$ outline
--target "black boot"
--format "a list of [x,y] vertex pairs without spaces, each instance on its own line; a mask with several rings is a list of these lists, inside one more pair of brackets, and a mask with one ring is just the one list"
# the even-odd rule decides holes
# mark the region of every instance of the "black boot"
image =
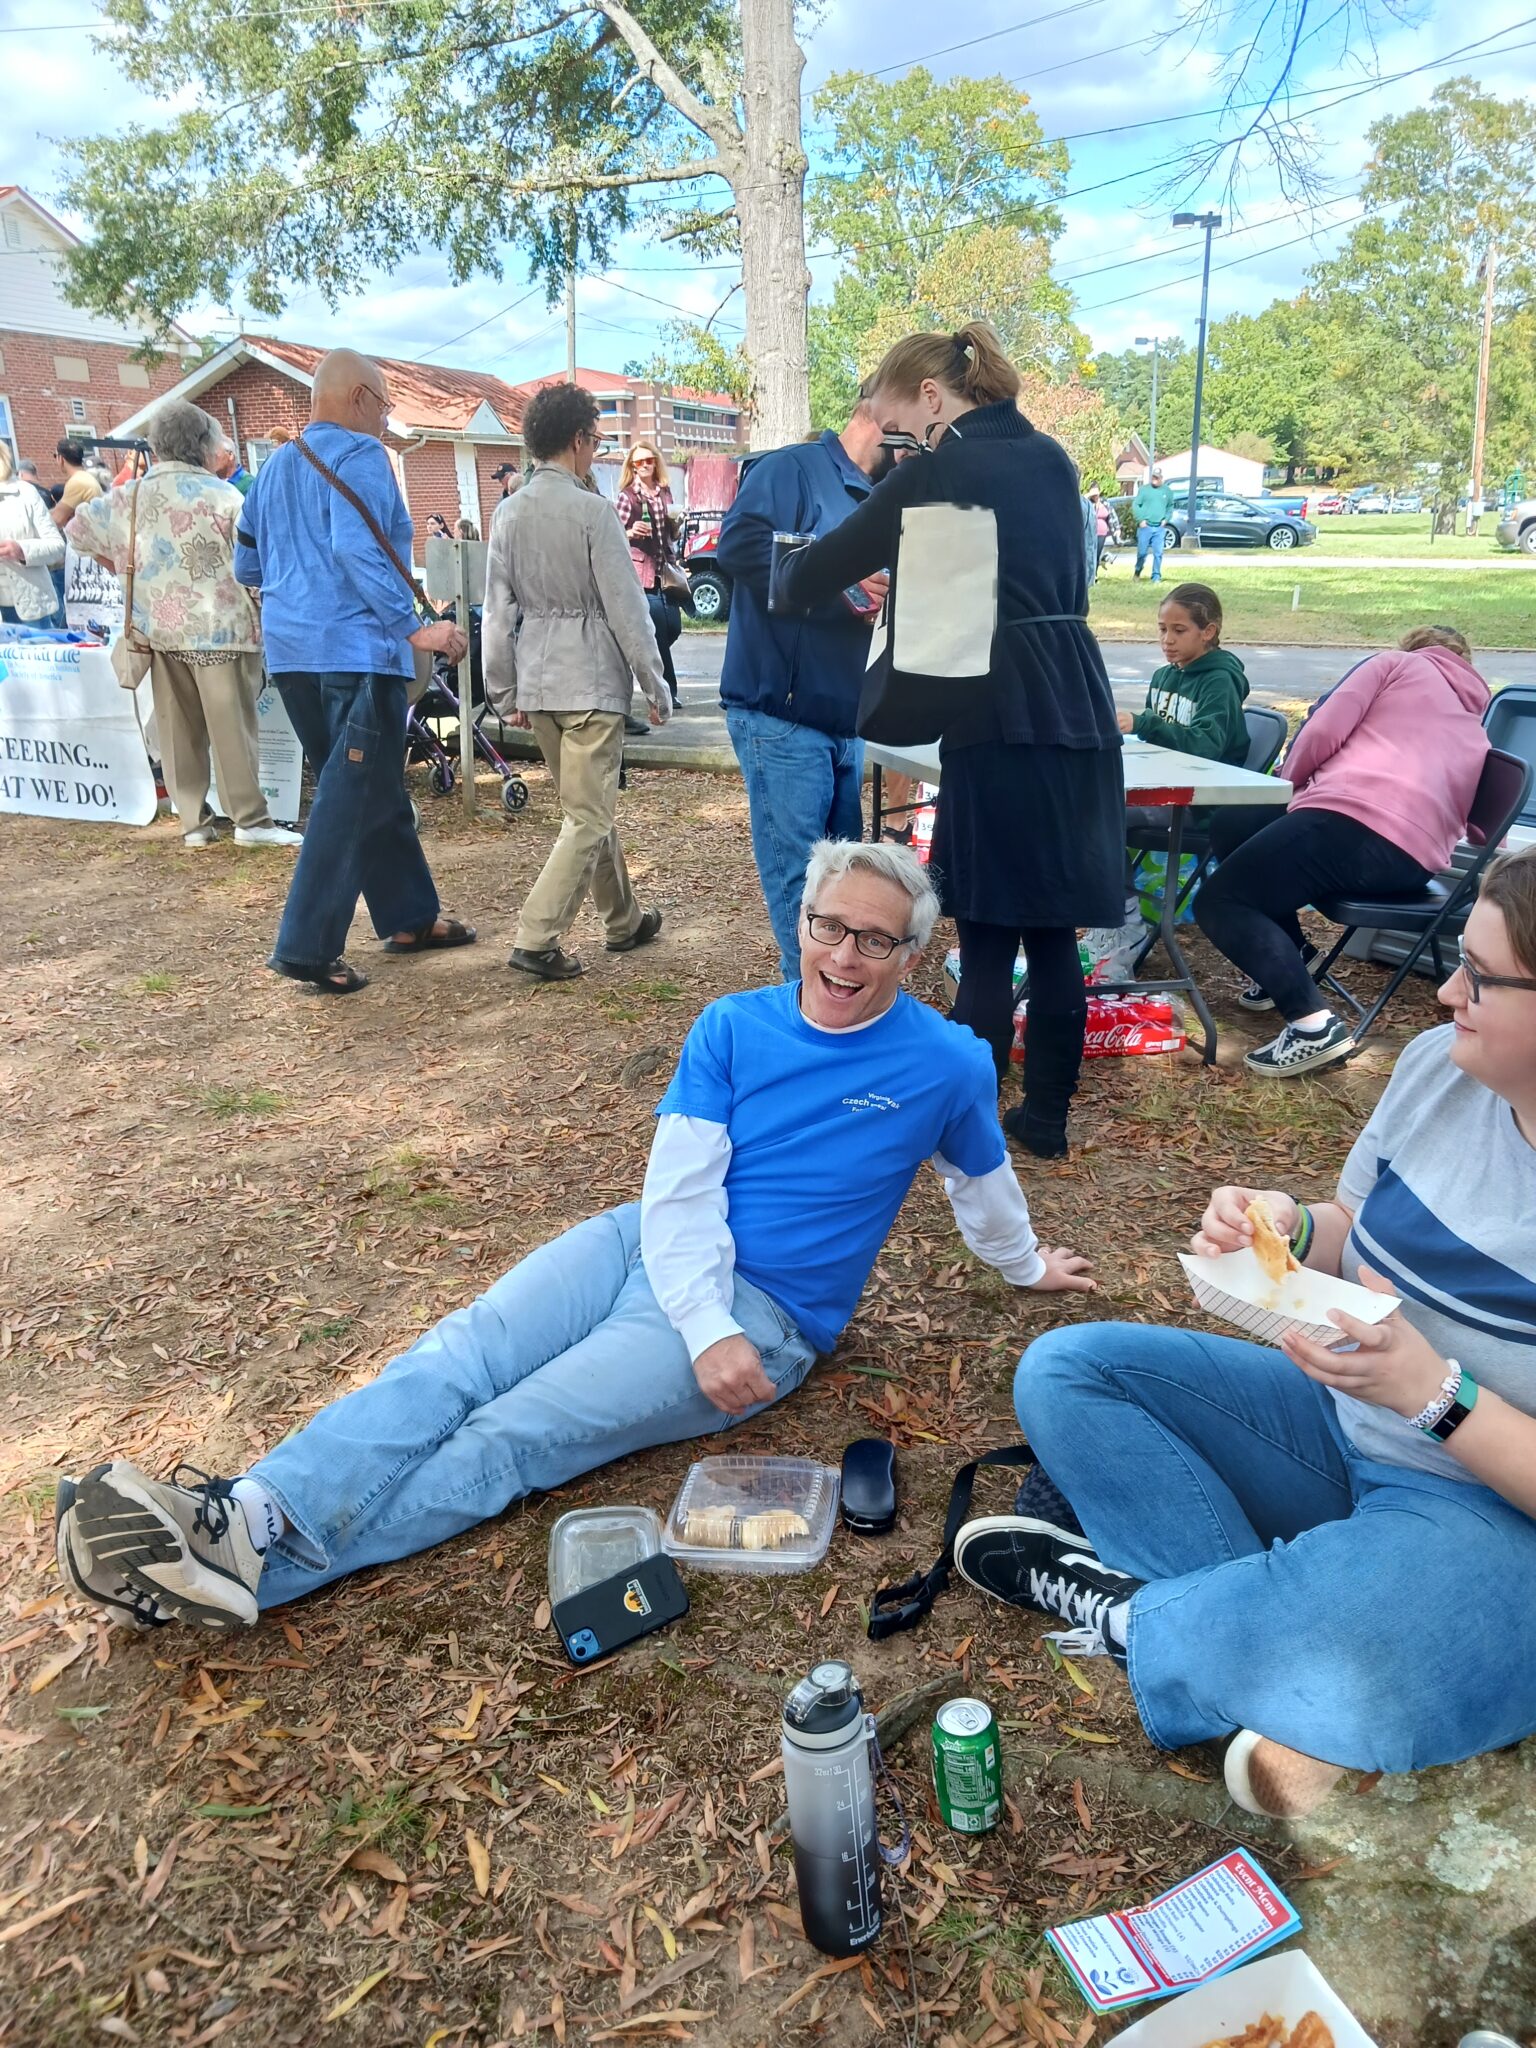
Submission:
[[1085,1025],[1083,1012],[1065,1016],[1029,1016],[1025,1033],[1024,1102],[1003,1117],[1003,1129],[1037,1158],[1065,1157],[1068,1150],[1066,1131],[1068,1108],[1077,1085],[1082,1056]]

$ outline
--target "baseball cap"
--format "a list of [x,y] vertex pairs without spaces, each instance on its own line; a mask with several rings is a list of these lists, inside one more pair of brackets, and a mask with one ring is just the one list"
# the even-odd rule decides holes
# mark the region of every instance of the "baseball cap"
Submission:
[[510,475],[518,474],[518,466],[514,463],[505,463],[495,467],[491,473],[493,480],[500,480]]

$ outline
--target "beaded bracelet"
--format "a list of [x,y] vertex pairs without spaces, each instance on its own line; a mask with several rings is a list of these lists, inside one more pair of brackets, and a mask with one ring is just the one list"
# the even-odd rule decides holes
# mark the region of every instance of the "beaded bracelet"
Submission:
[[1426,1432],[1432,1431],[1434,1424],[1442,1419],[1454,1404],[1460,1389],[1463,1376],[1462,1369],[1458,1362],[1452,1360],[1447,1362],[1449,1368],[1436,1395],[1416,1414],[1408,1419],[1410,1427]]
[[1306,1204],[1297,1201],[1296,1206],[1298,1218],[1297,1225],[1290,1238],[1290,1249],[1298,1264],[1304,1264],[1315,1234],[1315,1225],[1312,1212]]

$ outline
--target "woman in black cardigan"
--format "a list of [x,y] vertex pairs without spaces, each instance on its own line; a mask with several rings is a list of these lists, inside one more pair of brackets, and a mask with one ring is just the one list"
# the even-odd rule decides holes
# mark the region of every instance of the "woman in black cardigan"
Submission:
[[[1122,913],[1125,822],[1120,733],[1102,655],[1086,623],[1087,585],[1078,476],[1061,444],[1033,428],[1017,407],[1020,380],[989,324],[974,321],[955,334],[914,334],[893,347],[864,387],[883,429],[912,436],[928,453],[903,461],[839,527],[783,563],[777,594],[791,608],[819,602],[889,565],[899,602],[903,516],[913,508],[943,504],[987,508],[996,524],[997,615],[986,673],[923,686],[942,703],[941,784],[931,855],[944,909],[958,925],[962,976],[952,1015],[988,1042],[1004,1075],[1012,1040],[1012,968],[1021,942],[1030,974],[1023,1105],[1004,1116],[1004,1128],[1040,1157],[1065,1154],[1067,1113],[1082,1058],[1086,998],[1076,947],[1077,927],[1118,924]],[[924,642],[951,624],[960,640],[976,631],[976,603],[962,597],[946,622],[942,584],[924,607]]]

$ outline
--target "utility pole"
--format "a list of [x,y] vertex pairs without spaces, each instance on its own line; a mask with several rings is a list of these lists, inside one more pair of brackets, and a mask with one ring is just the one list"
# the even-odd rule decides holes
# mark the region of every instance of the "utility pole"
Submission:
[[1494,304],[1495,280],[1498,256],[1496,243],[1490,242],[1481,266],[1484,289],[1481,335],[1477,372],[1467,534],[1475,534],[1482,506],[1486,416]]
[[576,380],[576,301],[575,297],[576,273],[573,265],[567,267],[565,301],[567,368],[567,381],[574,384]]
[[1150,484],[1152,470],[1156,464],[1159,352],[1159,338],[1154,337],[1135,337],[1135,344],[1138,348],[1150,345],[1152,349],[1152,377],[1149,431],[1148,462],[1145,480]]
[[1178,213],[1173,218],[1173,226],[1196,226],[1202,228],[1205,235],[1190,464],[1185,545],[1198,551],[1200,544],[1197,508],[1197,481],[1205,362],[1206,356],[1208,299],[1212,236],[1223,220],[1220,213]]

